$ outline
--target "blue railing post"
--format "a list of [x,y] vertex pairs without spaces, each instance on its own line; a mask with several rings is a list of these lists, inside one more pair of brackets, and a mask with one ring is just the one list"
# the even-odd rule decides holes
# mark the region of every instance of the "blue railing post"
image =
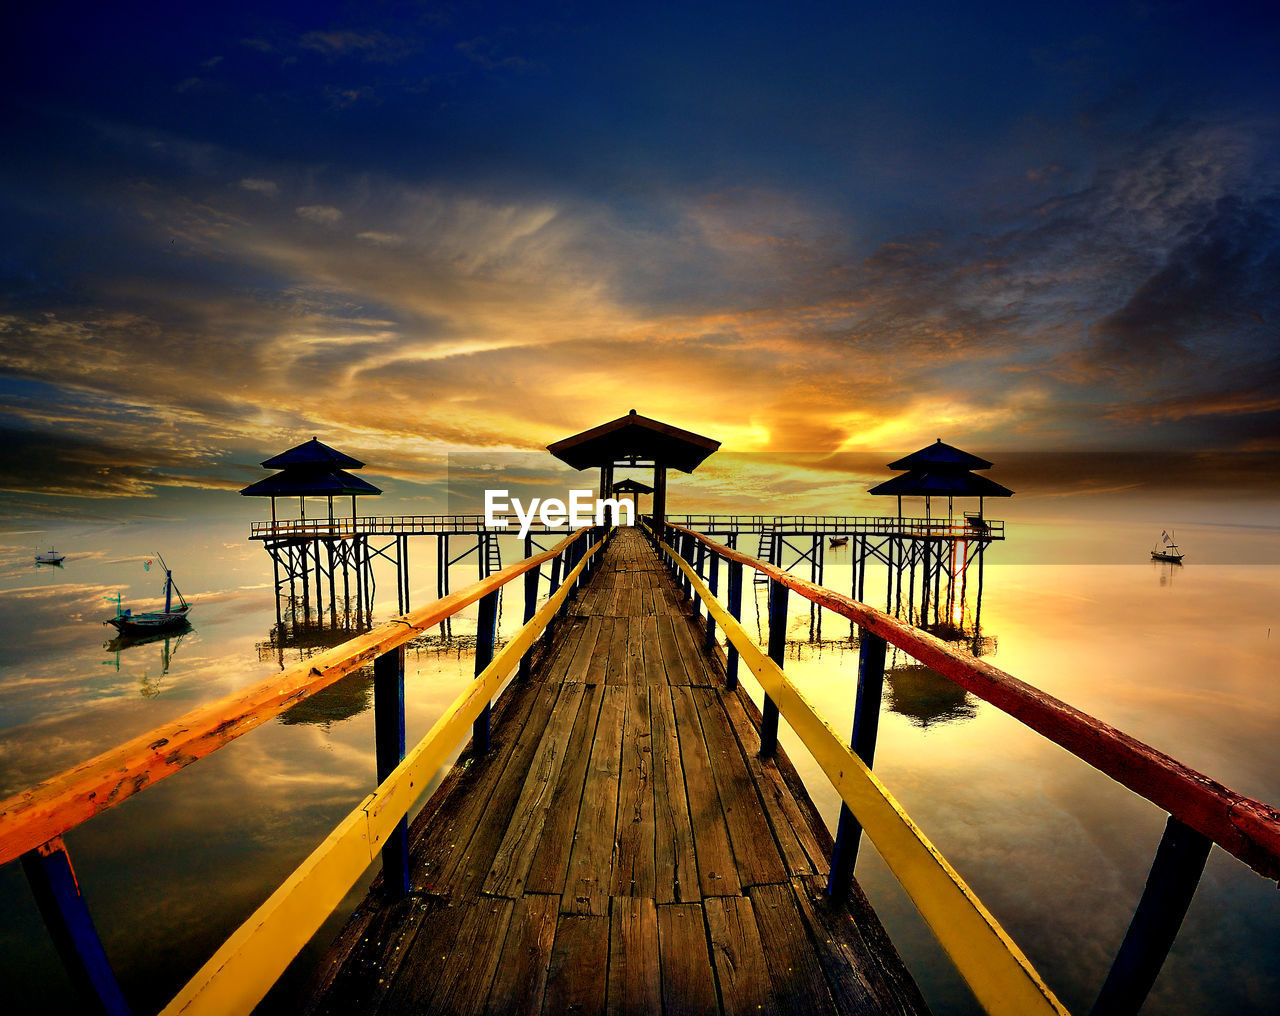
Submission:
[[[536,615],[538,585],[541,572],[541,567],[528,569],[524,575],[524,600],[523,623],[527,624]],[[519,667],[519,676],[527,679],[531,672],[532,651],[528,650],[522,655]],[[532,557],[532,545],[531,538],[526,537],[525,546],[525,558]]]
[[1210,839],[1170,815],[1161,839],[1140,901],[1116,957],[1089,1016],[1132,1016],[1140,1010],[1155,981],[1180,928],[1204,869],[1212,844]]
[[[377,657],[374,663],[374,703],[375,749],[377,780],[380,785],[404,759],[406,742],[405,726],[404,673],[405,649],[400,646]],[[383,889],[389,898],[403,898],[409,891],[407,817],[401,819],[387,839],[382,850]]]
[[[878,731],[887,643],[882,637],[863,629],[860,640],[857,686],[853,727],[850,746],[868,768],[872,768]],[[842,900],[848,895],[860,843],[861,825],[846,805],[842,802],[827,889],[830,898]]]
[[[706,545],[701,541],[690,537],[692,544],[691,550],[694,558],[689,562],[693,565],[695,573],[705,582]],[[702,608],[701,599],[691,595],[694,619],[699,618]],[[692,595],[692,583],[690,583],[690,590]]]
[[[706,579],[711,597],[716,599],[719,589],[719,555],[713,550],[707,554],[706,562],[709,569]],[[709,651],[715,646],[715,622],[712,613],[708,608],[706,615],[705,648]]]
[[[480,598],[474,673],[478,676],[493,661],[496,637],[498,598],[500,590],[496,589]],[[473,754],[482,755],[488,752],[490,745],[490,722],[491,704],[487,703],[473,724]]]
[[[729,564],[727,599],[728,610],[735,620],[741,621],[744,567],[741,561],[731,560]],[[730,640],[726,640],[726,690],[733,691],[737,686],[739,662],[739,652]]]
[[[768,656],[781,668],[784,663],[789,588],[776,579],[770,579],[769,605],[768,612],[769,621]],[[776,751],[779,715],[776,703],[766,694],[763,701],[760,756],[771,759]]]
[[36,902],[52,941],[74,983],[94,1011],[112,1016],[129,1016],[130,1010],[124,998],[94,925],[61,837],[56,837],[41,846],[22,855],[21,862]]

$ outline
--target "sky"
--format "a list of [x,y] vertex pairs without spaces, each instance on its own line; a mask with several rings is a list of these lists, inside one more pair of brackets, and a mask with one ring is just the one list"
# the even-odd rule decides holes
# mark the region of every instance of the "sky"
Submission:
[[885,463],[939,437],[998,462],[992,476],[1023,494],[1192,489],[1274,496],[1280,482],[1280,22],[1236,3],[550,4],[526,3],[10,4],[0,18],[0,514],[77,514],[113,499],[162,502],[232,491],[264,475],[260,461],[315,434],[428,505],[443,494],[449,453],[529,452],[631,410],[719,439],[724,462],[817,463],[811,474],[880,481]]

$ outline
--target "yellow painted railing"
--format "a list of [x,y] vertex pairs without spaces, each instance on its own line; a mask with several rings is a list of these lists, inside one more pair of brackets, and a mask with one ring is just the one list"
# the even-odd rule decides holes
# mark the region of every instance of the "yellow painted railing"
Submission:
[[909,896],[986,1011],[994,1016],[1029,1016],[1067,1012],[1010,937],[869,768],[819,716],[777,664],[769,658],[703,582],[693,567],[667,543],[660,543],[741,658],[817,762]]

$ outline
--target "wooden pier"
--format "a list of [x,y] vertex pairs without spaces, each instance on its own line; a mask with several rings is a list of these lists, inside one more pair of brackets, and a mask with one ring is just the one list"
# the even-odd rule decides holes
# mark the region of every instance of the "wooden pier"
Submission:
[[638,530],[619,531],[528,680],[511,685],[495,708],[489,752],[479,759],[465,754],[416,819],[409,837],[411,895],[385,900],[380,882],[357,910],[326,962],[313,1013],[674,1013],[918,1013],[927,1009],[860,889],[832,903],[825,892],[833,842],[788,761],[760,759],[759,713],[741,688],[726,692],[722,658],[707,652],[672,579]]

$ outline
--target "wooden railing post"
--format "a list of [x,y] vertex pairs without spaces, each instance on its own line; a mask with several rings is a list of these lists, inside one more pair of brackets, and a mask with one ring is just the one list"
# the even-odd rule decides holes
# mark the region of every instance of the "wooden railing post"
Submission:
[[1140,1010],[1155,981],[1179,930],[1204,869],[1212,844],[1210,839],[1170,815],[1161,839],[1140,901],[1116,957],[1089,1016],[1132,1016]]
[[[719,586],[719,556],[716,552],[712,551],[706,555],[706,561],[710,570],[707,576],[708,588],[713,598],[718,596]],[[713,613],[708,608],[706,615],[705,648],[709,651],[715,646],[715,623]]]
[[129,1016],[130,1010],[124,998],[94,925],[61,837],[57,837],[22,855],[21,862],[39,910],[62,962],[93,1011],[111,1016]]
[[[480,598],[474,672],[478,677],[493,660],[496,636],[498,599],[500,590],[495,590]],[[488,752],[490,745],[490,723],[491,703],[487,703],[473,724],[473,751],[475,755],[482,755]]]
[[[770,584],[768,618],[769,616],[768,656],[781,668],[785,664],[785,644],[789,588],[775,579],[771,579]],[[766,694],[764,698],[762,713],[760,756],[770,759],[776,752],[779,712],[776,703]]]
[[[887,647],[885,639],[864,629],[861,634],[854,719],[850,747],[870,769],[873,764],[883,688],[883,678]],[[863,828],[846,804],[842,802],[827,889],[829,897],[843,901],[849,892]]]
[[[730,560],[729,565],[727,600],[727,609],[736,621],[741,621],[744,565],[740,561]],[[726,690],[733,691],[737,686],[739,662],[739,653],[732,641],[728,641],[726,647]]]
[[[705,566],[706,558],[706,544],[690,535],[691,551],[693,555],[689,562],[694,566],[694,570],[701,579],[706,580]],[[701,600],[691,595],[694,619],[700,618],[702,609]],[[708,611],[708,618],[711,616]]]
[[[536,612],[538,587],[541,571],[540,567],[526,571],[523,578],[524,582],[524,600],[523,623],[527,624],[534,616]],[[528,678],[531,672],[532,651],[530,650],[521,657],[519,668],[519,675],[522,679]],[[532,537],[525,537],[525,558],[532,557]]]
[[[374,663],[374,704],[375,748],[377,780],[380,785],[404,759],[406,741],[405,726],[404,673],[405,650],[402,645],[378,656]],[[393,899],[406,897],[410,889],[408,855],[407,818],[402,818],[387,839],[382,851],[383,890],[388,897]]]

